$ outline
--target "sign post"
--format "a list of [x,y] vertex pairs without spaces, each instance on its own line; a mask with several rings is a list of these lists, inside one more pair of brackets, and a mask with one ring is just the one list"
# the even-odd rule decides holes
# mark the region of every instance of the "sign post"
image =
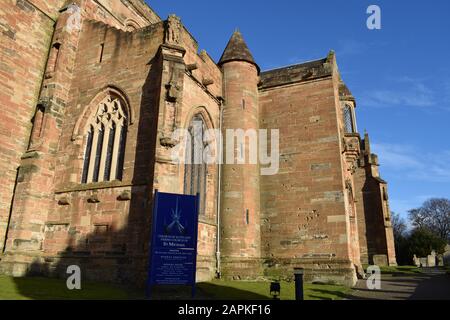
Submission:
[[163,193],[156,191],[155,196],[152,226],[152,239],[150,257],[150,265],[147,283],[147,296],[150,297],[152,287],[156,285],[179,285],[192,286],[192,296],[194,297],[196,293],[196,271],[197,255],[198,221],[199,195],[195,196],[182,195]]

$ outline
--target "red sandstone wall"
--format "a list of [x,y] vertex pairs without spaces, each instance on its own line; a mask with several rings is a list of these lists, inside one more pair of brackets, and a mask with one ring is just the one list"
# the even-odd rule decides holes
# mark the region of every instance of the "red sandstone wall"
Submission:
[[[45,236],[44,248],[46,255],[53,256],[63,252],[67,254],[97,256],[111,255],[132,257],[137,266],[128,266],[130,276],[136,276],[136,268],[145,274],[144,270],[148,249],[148,238],[151,213],[151,188],[153,177],[154,147],[157,121],[156,114],[160,72],[159,66],[155,63],[149,64],[156,54],[163,37],[163,28],[161,23],[134,33],[124,32],[100,23],[86,22],[80,38],[69,101],[66,108],[56,160],[55,189],[56,195],[49,213]],[[97,107],[90,102],[107,87],[113,87],[122,92],[128,101],[132,112],[128,115],[131,122],[128,133],[126,149],[123,181],[88,185],[80,185],[85,141],[82,130],[78,135],[74,135],[76,125],[88,107]],[[125,191],[130,192],[131,200],[121,200],[120,195]],[[104,46],[103,60],[100,64],[99,49],[102,42]],[[98,197],[99,203],[91,203],[87,200],[94,195]],[[61,199],[66,200],[69,204],[61,204]],[[95,276],[95,270],[89,270],[90,274]],[[105,264],[105,268],[112,268],[111,264]],[[111,274],[112,280],[117,275]]]
[[[217,228],[217,195],[219,191],[217,182],[218,174],[218,169],[216,165],[208,165],[206,205],[205,215],[200,217],[198,245],[198,281],[209,280],[215,275],[215,260]],[[193,116],[200,112],[205,119],[208,129],[219,129],[219,106],[217,101],[211,97],[199,84],[192,76],[184,75],[182,102],[180,107],[181,115],[181,128],[187,129]],[[170,156],[172,149],[168,149],[158,144],[156,153],[157,155],[155,166],[155,181],[154,188],[162,192],[184,193],[184,164],[174,164]],[[172,121],[172,114],[166,112],[165,121]],[[161,126],[161,120],[158,126]]]
[[208,91],[214,96],[222,96],[222,73],[220,69],[208,54],[206,51],[197,52],[199,51],[198,44],[191,34],[185,29],[182,36],[183,42],[183,47],[187,50],[184,58],[186,65],[192,64],[196,64],[198,68],[192,72],[192,76],[200,83],[207,79],[213,80],[214,83],[208,86]]
[[369,264],[369,253],[370,241],[368,236],[370,236],[370,231],[367,227],[367,222],[371,222],[369,217],[369,221],[366,221],[366,216],[371,209],[367,207],[366,198],[367,194],[366,177],[366,168],[357,168],[355,175],[355,185],[356,205],[357,215],[358,229],[360,250],[361,264]]
[[262,246],[264,254],[268,259],[273,258],[277,261],[294,262],[320,261],[324,264],[350,260],[348,222],[344,200],[343,166],[341,156],[341,137],[338,125],[338,104],[335,85],[331,77],[330,78],[260,91],[261,127],[269,129],[279,129],[281,138],[280,147],[281,159],[279,175],[262,177],[261,193],[262,209]]
[[[380,189],[378,182],[373,178],[369,176],[364,179],[362,176],[357,179],[357,192],[360,193],[358,204],[359,207],[364,210],[359,219],[361,222],[359,225],[360,241],[362,245],[362,250],[361,254],[363,263],[373,263],[373,255],[382,254],[387,254],[387,246],[385,230],[385,222],[383,216],[383,212]],[[358,169],[362,171],[366,169]],[[366,223],[362,223],[363,220]]]
[[[44,152],[42,161],[37,153],[28,157],[24,181],[20,186],[24,191],[17,202],[23,211],[13,219],[15,225],[20,227],[11,241],[11,249],[19,244],[14,238],[32,239],[38,248],[40,244],[38,232],[45,239],[42,245],[48,264],[36,265],[32,268],[61,268],[63,263],[96,257],[96,264],[87,264],[88,278],[109,278],[116,280],[120,269],[125,278],[136,280],[136,276],[145,276],[144,267],[147,261],[148,237],[151,215],[154,172],[166,183],[173,177],[179,191],[183,193],[183,172],[176,166],[158,163],[155,169],[158,117],[161,91],[165,90],[165,83],[161,86],[161,62],[157,56],[160,44],[164,42],[164,23],[140,0],[120,1],[102,1],[100,6],[91,0],[83,2],[83,18],[98,20],[107,24],[85,20],[79,40],[69,46],[76,51],[75,65],[65,62],[64,43],[61,60],[56,66],[59,70],[49,72],[44,93],[51,98],[53,105],[48,111],[45,122],[50,124],[45,130]],[[97,95],[109,86],[122,92],[131,107],[125,162],[124,181],[91,185],[80,185],[84,145],[84,132],[75,128],[90,110],[86,110]],[[25,10],[30,16],[30,21],[24,19],[22,47],[26,41],[41,46],[27,56],[20,57],[37,67],[32,77],[24,70],[31,67],[20,59],[12,60],[7,71],[18,71],[16,64],[25,67],[20,77],[33,80],[22,87],[14,83],[2,92],[22,88],[6,97],[28,104],[28,113],[34,113],[42,76],[52,36],[54,21],[46,20],[23,0],[17,9],[12,1],[2,14],[7,20],[5,26],[14,26],[16,16],[24,17],[18,10]],[[198,69],[189,74],[182,70],[186,83],[181,111],[181,124],[185,125],[200,106],[207,114],[212,128],[218,128],[220,101],[215,97],[221,95],[221,73],[213,61],[204,53],[198,55],[196,41],[185,31],[182,45],[187,48],[186,63],[197,63]],[[199,234],[199,272],[209,278],[213,275],[217,228],[216,221],[217,167],[213,166],[208,171],[207,215],[201,219]],[[20,157],[26,150],[31,125],[26,122],[33,114],[26,115],[22,112],[19,116],[21,122],[14,134],[23,129],[21,150],[15,145],[10,145],[16,160],[6,159],[5,163],[19,164]],[[0,237],[3,237],[9,212],[12,191],[2,192],[0,218]],[[11,250],[12,273],[23,275],[33,256],[31,251],[20,258],[20,267],[14,264],[14,256]],[[28,189],[37,194],[42,183],[45,190],[56,193],[37,200],[28,196]],[[129,19],[140,27],[153,23],[153,25],[133,33],[121,31],[115,28],[125,29]],[[33,206],[39,207],[39,222],[44,218],[45,227],[33,224]],[[39,32],[48,31],[46,35],[25,38],[31,27]],[[9,138],[12,134],[14,121],[5,118],[11,125],[9,132],[2,126],[2,133]],[[15,175],[7,181],[1,185],[13,188]],[[111,262],[130,258],[134,258],[118,266]],[[11,31],[10,38],[19,43],[15,31]],[[6,17],[6,9],[13,9],[14,14]],[[101,64],[99,58],[102,43],[104,47]],[[39,5],[47,9],[48,2],[40,1]],[[11,112],[22,105],[11,104]],[[57,15],[58,7],[51,11],[49,15]],[[103,275],[98,274],[100,264],[103,269]],[[211,83],[203,86],[206,77]],[[1,147],[9,145],[6,138]],[[11,154],[3,151],[2,156]],[[154,186],[160,186],[157,179]],[[90,201],[94,195],[97,201]],[[28,223],[21,225],[22,219]]]
[[2,109],[0,116],[0,251],[3,246],[5,232],[8,220],[17,171],[21,157],[25,152],[28,146],[31,127],[31,120],[34,115],[50,44],[53,34],[54,20],[60,7],[64,1],[60,0],[56,1],[42,0],[29,1],[25,0],[2,0],[0,8],[0,28],[2,32],[0,36],[0,102]]
[[[162,138],[162,133],[170,135],[174,122],[178,128],[187,129],[193,116],[198,113],[202,114],[208,129],[219,129],[219,110],[220,102],[215,96],[221,94],[222,82],[222,74],[213,61],[198,54],[197,44],[190,34],[183,28],[178,52],[176,48],[172,53],[169,49],[164,49],[164,57],[159,101],[158,138]],[[218,169],[216,165],[209,165],[208,170],[206,192],[206,206],[205,215],[200,216],[197,271],[199,281],[210,280],[215,274],[215,262],[217,227],[217,219]],[[160,139],[157,139],[154,188],[162,192],[184,193],[184,164],[176,164],[171,157],[172,149],[162,145]],[[167,88],[171,81],[177,82],[180,88],[180,93],[175,102],[167,100]],[[203,85],[203,78],[212,78],[215,82],[207,87]],[[197,69],[192,72],[186,72],[186,65],[197,64]],[[182,59],[181,56],[182,47],[186,51]],[[174,54],[170,58],[166,56]],[[177,54],[181,54],[176,58]]]
[[160,21],[160,18],[147,5],[143,4],[141,0],[128,0],[124,1],[110,0],[87,0],[84,5],[84,9],[88,18],[93,20],[100,21],[117,28],[126,30],[128,23],[136,27],[141,28]]
[[[169,151],[164,147],[160,147],[155,130],[161,125],[158,118],[158,106],[164,103],[166,84],[161,82],[161,61],[157,52],[163,40],[163,24],[161,23],[134,33],[126,33],[99,23],[86,22],[80,41],[70,99],[66,112],[67,116],[64,122],[56,169],[56,197],[49,218],[44,249],[49,256],[55,255],[62,251],[68,251],[89,252],[93,255],[116,251],[125,245],[127,256],[146,259],[148,250],[148,235],[151,215],[152,195],[155,188],[163,192],[174,192],[183,193],[184,175],[182,166],[170,164],[156,156]],[[100,91],[108,85],[118,88],[126,95],[134,114],[133,123],[129,129],[125,162],[124,181],[83,186],[79,184],[83,162],[84,140],[81,136],[73,141],[76,124],[89,104]],[[215,271],[216,222],[217,166],[211,166],[208,170],[208,185],[206,215],[200,219],[199,238],[199,279],[210,279]],[[195,112],[200,109],[207,113],[211,128],[219,128],[219,103],[197,78],[183,72],[184,82],[181,110],[181,123],[184,128]],[[211,62],[198,61],[197,75],[201,77],[211,68]],[[132,195],[131,202],[118,201],[118,197],[124,191],[130,191]],[[95,194],[101,202],[96,204],[88,203],[88,198]],[[105,44],[102,63],[98,63],[101,43]],[[57,204],[62,199],[69,199],[70,205]],[[97,229],[106,226],[108,230],[97,235]],[[217,77],[216,87],[221,87],[221,79]],[[190,57],[198,58],[195,52],[188,52]],[[171,113],[164,112],[169,122]],[[216,75],[220,73],[216,67]]]

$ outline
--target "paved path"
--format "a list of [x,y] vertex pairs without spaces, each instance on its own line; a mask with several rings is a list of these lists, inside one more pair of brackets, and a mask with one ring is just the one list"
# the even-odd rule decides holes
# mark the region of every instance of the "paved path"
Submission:
[[354,290],[348,298],[358,300],[362,299],[367,300],[450,300],[450,276],[445,274],[443,270],[428,269],[419,274],[388,274],[382,275],[382,289],[374,291],[367,289],[366,281],[360,280]]

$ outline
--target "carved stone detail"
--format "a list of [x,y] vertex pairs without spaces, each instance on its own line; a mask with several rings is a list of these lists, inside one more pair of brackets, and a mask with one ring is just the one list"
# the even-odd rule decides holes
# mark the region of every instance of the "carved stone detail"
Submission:
[[180,85],[179,86],[178,81],[172,80],[166,85],[167,93],[167,101],[172,102],[176,102],[180,96],[181,94],[182,89]]
[[93,204],[100,203],[100,201],[98,197],[98,195],[94,195],[90,196],[87,200],[87,202]]
[[206,87],[210,85],[214,84],[214,80],[213,79],[205,78],[204,78],[202,82],[202,84]]
[[181,40],[182,26],[180,18],[175,15],[170,15],[168,18],[165,39],[166,44],[179,45],[181,44]]
[[198,69],[198,67],[197,63],[192,63],[194,64],[188,64],[186,65],[186,69],[191,72]]
[[58,201],[58,205],[63,206],[69,206],[71,204],[69,198],[67,197],[61,197]]
[[168,148],[173,148],[179,144],[179,141],[174,140],[173,138],[163,137],[161,139],[160,137],[160,142],[161,146]]
[[120,201],[130,201],[132,196],[131,191],[127,190],[125,191],[124,191],[119,195],[117,199]]

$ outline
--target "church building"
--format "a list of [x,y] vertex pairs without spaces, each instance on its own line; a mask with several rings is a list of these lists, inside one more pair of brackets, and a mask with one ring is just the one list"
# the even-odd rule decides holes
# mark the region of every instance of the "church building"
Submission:
[[[304,267],[306,280],[338,283],[352,286],[363,273],[362,265],[396,265],[387,183],[380,177],[378,156],[371,152],[369,135],[358,131],[356,117],[357,102],[339,74],[336,54],[332,50],[316,60],[272,70],[261,70],[240,32],[236,31],[223,43],[224,53],[218,62],[212,59],[175,14],[163,20],[142,0],[2,0],[0,7],[0,105],[0,273],[17,276],[38,275],[65,277],[68,265],[79,265],[85,279],[142,285],[147,277],[154,191],[200,196],[197,271],[198,282],[219,278],[239,280],[279,277],[291,279],[295,267]],[[177,161],[171,155],[183,142],[173,137],[178,129],[189,131],[198,123],[203,130],[216,130],[225,134],[229,130],[279,132],[279,163],[275,174],[261,174],[264,163],[211,163],[190,164]],[[182,145],[184,152],[192,154],[209,145],[205,136],[203,143]],[[250,138],[235,147],[245,155]]]

